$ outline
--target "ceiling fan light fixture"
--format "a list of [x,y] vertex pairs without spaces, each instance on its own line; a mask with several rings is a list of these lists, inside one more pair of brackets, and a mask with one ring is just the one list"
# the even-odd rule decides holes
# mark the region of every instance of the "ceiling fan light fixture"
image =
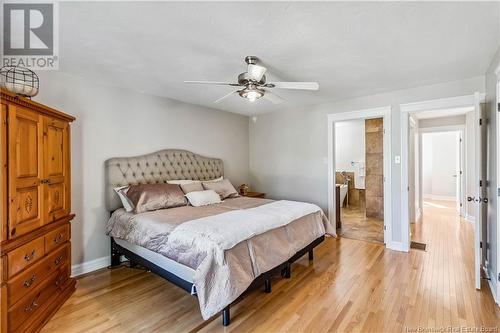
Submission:
[[251,102],[253,102],[258,99],[264,96],[264,90],[256,88],[256,87],[249,86],[244,89],[240,91],[239,90],[239,95],[244,98],[248,99]]

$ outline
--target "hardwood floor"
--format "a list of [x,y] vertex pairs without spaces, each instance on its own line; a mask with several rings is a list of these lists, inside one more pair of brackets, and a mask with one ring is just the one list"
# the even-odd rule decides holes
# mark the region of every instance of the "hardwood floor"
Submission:
[[42,332],[285,332],[324,332],[328,331],[351,332],[409,332],[417,328],[437,330],[451,328],[492,328],[496,332],[500,326],[500,310],[494,303],[487,284],[483,282],[481,291],[475,291],[473,268],[473,225],[457,217],[455,213],[444,205],[435,202],[425,208],[423,220],[414,227],[414,239],[427,243],[427,251],[412,250],[409,254],[388,250],[378,244],[343,238],[329,238],[317,248],[314,262],[309,262],[306,256],[292,266],[292,279],[274,278],[272,294],[266,294],[261,290],[254,291],[232,308],[232,324],[226,328],[222,327],[220,315],[207,322],[202,320],[196,299],[177,287],[150,273],[124,267],[113,270],[103,270],[79,279],[76,291],[46,326]]
[[343,237],[348,238],[380,243],[384,244],[384,222],[382,219],[366,217],[365,207],[362,206],[341,207],[341,218],[342,228],[337,229],[337,233]]

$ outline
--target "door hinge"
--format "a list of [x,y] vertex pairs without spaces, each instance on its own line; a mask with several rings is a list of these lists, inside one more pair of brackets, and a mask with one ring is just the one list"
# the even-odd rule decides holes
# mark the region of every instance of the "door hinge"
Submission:
[[481,179],[479,182],[479,186],[482,187],[482,183],[483,184]]
[[497,106],[499,113],[500,111],[500,103],[498,103]]
[[384,226],[384,230],[387,230],[387,226],[385,224]]
[[483,244],[481,240],[480,242],[480,248],[482,249],[483,248]]
[[500,196],[500,188],[497,188],[497,196]]
[[500,282],[500,273],[498,273],[498,279]]
[[460,207],[464,206],[462,205],[464,204],[460,203]]
[[479,121],[479,125],[482,125],[482,118],[480,118]]
[[386,134],[386,129],[383,129],[383,134]]

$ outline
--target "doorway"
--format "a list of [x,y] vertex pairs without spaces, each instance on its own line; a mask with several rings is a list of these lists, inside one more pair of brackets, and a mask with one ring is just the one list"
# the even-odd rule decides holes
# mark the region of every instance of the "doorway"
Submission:
[[[435,242],[434,246],[441,246],[438,235],[444,239],[443,229],[439,232],[435,229],[430,232],[419,234],[419,230],[427,229],[432,230],[432,226],[438,226],[441,221],[447,221],[440,224],[439,228],[446,224],[466,234],[468,239],[474,239],[472,244],[457,242],[458,246],[472,246],[474,250],[474,263],[475,285],[479,290],[484,257],[480,250],[480,244],[484,242],[483,228],[484,216],[482,201],[487,182],[485,168],[487,156],[484,152],[487,118],[484,114],[484,94],[475,93],[471,95],[401,105],[402,153],[402,202],[401,211],[403,247],[408,251],[411,239],[419,239],[425,242],[432,238]],[[462,127],[461,133],[465,135],[461,137],[462,149],[454,154],[455,158],[462,160],[462,167],[457,167],[456,200],[452,202],[453,196],[443,197],[428,195],[421,205],[423,217],[412,224],[410,213],[413,201],[410,201],[410,163],[414,163],[409,155],[410,151],[409,147],[410,121],[412,117],[417,118],[420,135],[420,151],[423,146],[422,138],[425,134],[421,127],[431,127],[436,132],[436,128],[458,126]],[[455,120],[465,113],[465,124],[463,117],[461,123],[457,124]],[[421,198],[424,198],[422,186],[423,180],[421,176],[420,181]],[[422,176],[423,168],[420,162],[420,175]],[[432,121],[432,126],[423,125]],[[450,232],[454,232],[452,228],[448,228]],[[421,238],[426,233],[427,238]],[[450,124],[450,118],[454,119]],[[454,165],[459,165],[459,161]]]
[[390,182],[391,176],[391,139],[390,132],[391,106],[373,109],[333,114],[328,114],[328,211],[330,220],[337,225],[337,234],[347,238],[352,238],[386,244],[387,248],[395,248],[392,241],[391,198]]
[[467,170],[464,161],[464,129],[458,126],[456,131],[453,126],[447,130],[442,128],[426,129],[421,129],[421,167],[422,185],[417,183],[413,186],[420,185],[422,198],[418,201],[425,203],[426,200],[443,201],[447,201],[450,205],[454,206],[457,213],[461,216],[465,216],[464,212],[465,208],[465,192],[463,189]]
[[335,156],[336,166],[335,171],[336,209],[339,213],[336,218],[337,234],[343,237],[380,243],[384,244],[384,214],[383,165],[383,138],[384,118],[357,119],[335,122]]

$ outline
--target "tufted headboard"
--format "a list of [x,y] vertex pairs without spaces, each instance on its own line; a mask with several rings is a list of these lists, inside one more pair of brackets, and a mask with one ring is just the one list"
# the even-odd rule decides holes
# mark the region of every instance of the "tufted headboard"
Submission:
[[131,157],[119,157],[106,160],[105,165],[105,181],[106,185],[105,194],[106,206],[107,210],[113,211],[123,206],[121,202],[113,188],[121,186],[152,183],[164,183],[168,180],[184,179],[203,180],[210,180],[223,176],[223,163],[221,159],[213,158],[209,158],[184,150],[170,149],[166,149],[149,154]]

